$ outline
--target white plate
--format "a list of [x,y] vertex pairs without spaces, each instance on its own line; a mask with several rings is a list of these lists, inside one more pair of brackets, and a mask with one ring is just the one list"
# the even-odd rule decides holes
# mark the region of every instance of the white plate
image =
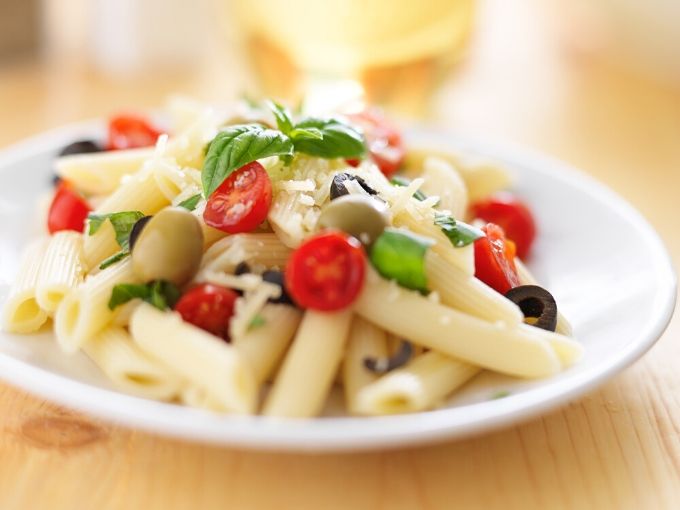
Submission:
[[[516,191],[530,203],[539,222],[540,236],[530,265],[544,285],[553,292],[561,309],[574,326],[576,336],[586,347],[585,357],[579,364],[552,379],[533,381],[516,380],[484,373],[452,398],[444,409],[418,414],[373,418],[351,418],[340,416],[332,402],[325,417],[311,420],[282,420],[217,415],[195,409],[140,399],[116,391],[84,355],[67,356],[58,350],[49,333],[27,337],[0,333],[0,376],[8,382],[44,398],[123,425],[198,441],[246,448],[319,451],[385,448],[459,437],[492,429],[541,413],[578,396],[617,373],[640,356],[660,337],[671,316],[675,299],[676,280],[668,256],[656,233],[632,207],[597,182],[557,161],[509,147],[418,129],[408,137],[434,147],[464,149],[500,160],[518,174]],[[65,144],[79,137],[100,135],[103,127],[96,122],[67,127],[35,137],[0,153],[0,303],[4,301],[18,264],[21,248],[38,230],[34,201],[49,188],[52,156]],[[508,397],[493,400],[493,394],[501,390],[511,392]]]

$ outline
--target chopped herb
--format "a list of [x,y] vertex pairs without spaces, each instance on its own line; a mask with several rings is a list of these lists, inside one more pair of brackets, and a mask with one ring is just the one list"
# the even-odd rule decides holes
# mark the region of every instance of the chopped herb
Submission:
[[194,195],[179,203],[178,206],[186,209],[192,211],[195,209],[202,197],[201,193]]
[[262,326],[266,323],[266,319],[260,314],[256,314],[250,322],[248,326],[248,329],[254,329]]
[[99,269],[105,269],[129,256],[131,252],[122,250],[100,262]]
[[490,395],[490,400],[502,399],[511,395],[511,392],[510,392],[506,390],[500,390]]
[[157,280],[144,284],[119,284],[113,287],[110,299],[107,306],[112,310],[134,299],[141,299],[161,310],[174,307],[181,294],[180,290],[173,284],[169,282],[161,280]]
[[393,356],[385,358],[380,358],[366,357],[363,361],[365,368],[374,373],[383,374],[400,367],[406,364],[411,358],[413,354],[413,348],[410,342],[403,340],[401,343],[399,351],[394,354]]
[[[390,181],[392,185],[401,187],[405,187],[409,185],[411,181],[405,177],[399,176],[393,176]],[[427,196],[422,191],[418,190],[413,194],[414,198],[420,201],[426,200]]]
[[129,250],[129,235],[135,223],[145,215],[139,211],[125,211],[105,214],[88,214],[89,226],[88,235],[94,235],[101,227],[106,220],[110,221],[114,229],[116,241],[123,250]]
[[400,285],[407,288],[427,293],[427,281],[425,269],[425,255],[430,246],[434,245],[434,240],[417,235],[407,230],[389,227],[385,229],[371,247],[370,258],[371,263],[383,277],[394,280]]
[[485,234],[479,229],[463,222],[455,220],[453,217],[447,214],[435,214],[434,224],[440,227],[442,232],[448,237],[454,247],[459,248],[464,247],[485,236]]

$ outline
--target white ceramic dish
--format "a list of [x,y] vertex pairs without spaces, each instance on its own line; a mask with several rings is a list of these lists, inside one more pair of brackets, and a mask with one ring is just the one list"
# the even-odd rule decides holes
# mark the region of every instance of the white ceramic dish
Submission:
[[[202,442],[245,448],[318,451],[371,449],[402,446],[470,435],[526,419],[575,398],[616,374],[644,353],[660,337],[673,312],[677,282],[663,244],[648,223],[626,202],[597,182],[559,162],[518,149],[419,128],[409,133],[408,139],[434,147],[464,149],[502,161],[517,174],[516,191],[530,203],[539,222],[540,236],[530,265],[539,279],[552,291],[565,315],[572,321],[576,337],[587,347],[583,361],[554,378],[527,382],[484,373],[449,400],[444,409],[424,413],[374,418],[343,418],[332,401],[324,418],[308,420],[279,420],[219,415],[175,405],[139,399],[116,391],[84,355],[68,356],[59,351],[49,332],[27,337],[0,333],[0,378],[36,395],[122,425]],[[102,126],[95,122],[65,127],[30,139],[0,153],[0,304],[4,301],[18,265],[21,247],[41,229],[36,213],[36,199],[49,188],[52,158],[63,145],[80,137],[101,135]],[[511,393],[503,399],[491,399],[499,390]]]

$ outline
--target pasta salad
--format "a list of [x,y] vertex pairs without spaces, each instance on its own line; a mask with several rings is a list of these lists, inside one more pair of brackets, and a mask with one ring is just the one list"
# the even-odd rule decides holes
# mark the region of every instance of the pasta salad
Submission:
[[304,116],[272,101],[226,113],[198,103],[176,100],[169,109],[173,133],[138,115],[122,115],[109,120],[107,141],[79,140],[64,148],[55,163],[55,185],[46,219],[46,235],[27,246],[20,271],[1,313],[4,330],[28,335],[51,323],[59,346],[66,353],[84,352],[117,387],[139,396],[229,413],[301,418],[321,415],[333,385],[341,386],[348,414],[378,415],[433,409],[483,369],[523,378],[550,377],[577,361],[582,351],[550,292],[538,285],[522,262],[529,254],[537,231],[531,212],[517,197],[505,192],[512,180],[500,166],[459,155],[406,146],[399,131],[375,109],[338,113],[327,116]]

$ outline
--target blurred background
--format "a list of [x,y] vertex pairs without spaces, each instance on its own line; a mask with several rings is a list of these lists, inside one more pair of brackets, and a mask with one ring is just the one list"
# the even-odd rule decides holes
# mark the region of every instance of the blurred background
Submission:
[[662,214],[658,194],[642,193],[639,179],[651,171],[658,180],[673,175],[680,166],[680,5],[677,0],[434,0],[421,3],[406,0],[191,0],[0,0],[0,147],[62,123],[124,110],[162,107],[169,94],[185,94],[222,104],[243,96],[271,95],[295,103],[306,91],[314,101],[361,93],[404,120],[425,121],[479,136],[508,139],[542,149],[598,175],[649,214]]

